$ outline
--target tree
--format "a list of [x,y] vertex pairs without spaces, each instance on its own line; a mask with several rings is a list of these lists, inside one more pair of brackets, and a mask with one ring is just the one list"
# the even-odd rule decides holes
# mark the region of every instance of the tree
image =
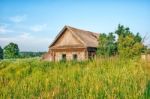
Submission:
[[141,54],[142,51],[144,46],[142,43],[142,39],[140,35],[139,34],[138,32],[136,35],[134,35],[127,26],[126,29],[124,26],[119,24],[118,27],[118,28],[115,32],[118,36],[118,42],[117,40],[118,48],[118,52],[121,57],[133,57]]
[[3,50],[0,45],[0,59],[3,59]]
[[9,43],[9,44],[5,46],[3,51],[4,55],[4,58],[8,59],[11,58],[17,58],[19,55],[19,49],[17,44],[13,43]]
[[112,33],[109,33],[107,38],[108,40],[107,47],[106,51],[107,49],[107,55],[110,56],[117,54],[118,50],[117,49],[117,42],[116,44],[114,33],[110,32]]
[[99,40],[99,45],[97,49],[97,55],[100,55],[98,56],[102,55],[106,55],[106,48],[107,40],[107,36],[104,32],[103,34],[100,34],[99,37],[98,42]]
[[97,51],[97,55],[102,56],[111,56],[116,54],[117,52],[117,44],[115,42],[115,35],[114,37],[113,33],[109,33],[107,36],[104,32],[103,34],[100,34],[99,37],[99,45]]

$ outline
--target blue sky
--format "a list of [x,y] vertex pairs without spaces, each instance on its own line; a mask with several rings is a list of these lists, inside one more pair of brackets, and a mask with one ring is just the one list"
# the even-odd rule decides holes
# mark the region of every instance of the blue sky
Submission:
[[49,45],[55,37],[63,27],[64,25],[68,25],[82,29],[100,33],[107,33],[115,31],[119,23],[129,27],[135,33],[140,31],[141,36],[146,36],[147,38],[145,42],[146,44],[150,44],[150,1],[148,0],[0,0],[0,46],[4,47],[6,45],[10,42],[14,42],[18,44],[21,51],[47,51]]

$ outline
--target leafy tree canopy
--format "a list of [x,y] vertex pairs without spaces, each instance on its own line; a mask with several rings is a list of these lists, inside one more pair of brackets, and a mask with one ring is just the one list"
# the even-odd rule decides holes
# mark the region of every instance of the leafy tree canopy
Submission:
[[[143,44],[142,41],[142,37],[138,34],[140,33],[136,33],[136,34],[131,32],[129,27],[124,27],[124,26],[119,24],[117,30],[113,33],[109,33],[108,35],[104,33],[102,34],[100,34],[99,39],[99,45],[97,51],[97,55],[107,56],[111,56],[114,55],[119,54],[119,56],[124,57],[132,57],[140,55],[140,54],[145,51],[142,51],[145,49]],[[115,35],[113,34],[117,34],[118,38],[116,42],[115,40]]]
[[11,58],[17,58],[19,55],[19,49],[17,44],[10,42],[12,43],[10,43],[4,47],[4,58],[8,59]]
[[141,54],[142,50],[144,47],[144,45],[142,43],[142,38],[139,34],[139,33],[136,34],[132,33],[128,27],[124,27],[124,26],[119,24],[118,27],[118,28],[115,32],[118,36],[117,45],[118,43],[118,52],[121,57],[133,57]]
[[99,45],[97,51],[97,55],[102,56],[111,56],[116,54],[117,52],[117,46],[115,42],[115,37],[113,33],[109,33],[107,36],[104,32],[103,34],[100,34],[99,39]]

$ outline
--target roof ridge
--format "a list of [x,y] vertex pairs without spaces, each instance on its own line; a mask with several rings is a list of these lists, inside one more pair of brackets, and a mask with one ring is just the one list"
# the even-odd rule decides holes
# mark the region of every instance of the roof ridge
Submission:
[[66,27],[72,29],[70,28],[74,29],[86,32],[95,33],[93,34],[98,34],[98,33],[90,31],[83,29],[77,28],[67,25],[64,26]]
[[99,33],[97,33],[85,30],[76,28],[71,26],[65,25],[63,28],[56,37],[53,41],[49,47],[53,46],[57,40],[67,28],[71,33],[72,31],[72,35],[73,35],[80,41],[81,41],[82,44],[84,44],[84,46],[91,47],[95,47],[99,44],[98,43],[97,41],[99,37]]

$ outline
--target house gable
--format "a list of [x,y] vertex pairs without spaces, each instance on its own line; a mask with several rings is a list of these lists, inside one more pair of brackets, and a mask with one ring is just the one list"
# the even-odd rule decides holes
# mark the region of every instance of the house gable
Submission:
[[70,30],[66,28],[66,30],[65,28],[53,44],[52,47],[80,47],[85,45],[73,34]]

